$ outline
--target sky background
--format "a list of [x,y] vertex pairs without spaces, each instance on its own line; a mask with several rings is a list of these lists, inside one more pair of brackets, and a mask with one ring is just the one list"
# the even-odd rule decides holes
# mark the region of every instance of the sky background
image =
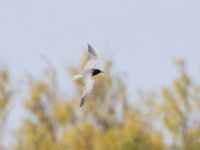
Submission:
[[[41,71],[45,66],[40,57],[42,55],[48,58],[54,66],[59,72],[62,80],[66,77],[65,67],[73,65],[77,65],[84,49],[87,47],[86,43],[90,43],[97,51],[100,58],[99,66],[101,66],[101,60],[108,58],[113,58],[116,72],[123,71],[127,73],[126,79],[128,83],[130,93],[136,91],[140,88],[145,89],[157,89],[165,85],[170,85],[170,81],[176,76],[176,70],[172,60],[175,58],[185,58],[188,63],[188,69],[190,73],[195,79],[199,80],[200,70],[200,21],[199,17],[200,13],[200,0],[98,0],[72,0],[16,0],[0,0],[0,66],[6,65],[9,69],[13,77],[17,80],[23,78],[24,74],[28,72],[36,76],[40,75]],[[71,80],[67,80],[66,83]]]
[[185,58],[188,62],[189,67],[191,74],[198,77],[200,75],[199,70],[200,58],[199,60],[200,50],[200,21],[199,17],[200,11],[199,7],[200,5],[200,0],[118,0],[103,0],[99,1],[95,0],[76,0],[72,1],[66,0],[17,0],[0,0],[0,65],[7,65],[16,78],[20,78],[25,72],[29,72],[38,75],[43,65],[40,56],[45,55],[58,70],[62,70],[66,66],[70,66],[78,63],[83,50],[86,48],[86,43],[90,43],[97,51],[101,58],[114,58],[115,66],[117,71],[125,71],[128,75],[128,80],[132,89],[137,88],[156,88],[168,83],[175,75],[176,70],[171,61],[175,58]]

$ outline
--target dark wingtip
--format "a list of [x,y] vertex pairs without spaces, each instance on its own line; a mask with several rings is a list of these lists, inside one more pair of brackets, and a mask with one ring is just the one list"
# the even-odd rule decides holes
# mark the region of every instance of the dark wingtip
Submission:
[[88,43],[87,42],[88,48],[89,49],[93,47]]
[[84,103],[84,101],[82,97],[81,102],[79,107],[82,107]]
[[89,53],[95,56],[97,56],[95,49],[88,43],[87,42],[88,48]]
[[79,107],[81,108],[83,104],[81,103]]

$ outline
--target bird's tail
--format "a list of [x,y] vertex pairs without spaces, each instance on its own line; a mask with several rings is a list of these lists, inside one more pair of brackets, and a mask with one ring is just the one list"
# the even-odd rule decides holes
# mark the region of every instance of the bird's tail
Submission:
[[82,76],[81,74],[78,74],[74,76],[73,79],[73,80],[77,80],[83,77]]

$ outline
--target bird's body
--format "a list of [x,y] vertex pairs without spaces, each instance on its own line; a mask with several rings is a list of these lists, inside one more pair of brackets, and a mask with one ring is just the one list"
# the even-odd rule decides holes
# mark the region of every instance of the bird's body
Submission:
[[81,78],[83,78],[84,82],[84,88],[82,96],[81,101],[80,107],[84,104],[87,99],[87,98],[92,91],[94,83],[93,75],[94,76],[98,74],[103,72],[102,71],[98,69],[93,68],[96,66],[97,60],[97,55],[94,49],[88,44],[88,52],[89,54],[88,61],[85,66],[82,72],[74,77],[74,80]]

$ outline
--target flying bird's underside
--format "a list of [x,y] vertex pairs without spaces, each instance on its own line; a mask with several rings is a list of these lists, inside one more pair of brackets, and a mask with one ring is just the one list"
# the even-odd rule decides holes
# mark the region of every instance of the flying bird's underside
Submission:
[[93,76],[97,75],[98,74],[103,72],[103,71],[93,68],[96,66],[97,60],[97,55],[95,51],[91,46],[92,45],[88,44],[88,60],[82,72],[74,77],[74,80],[81,78],[83,78],[84,84],[83,94],[82,94],[80,107],[83,106],[83,105],[86,101],[89,95],[92,91],[93,89],[94,81]]

